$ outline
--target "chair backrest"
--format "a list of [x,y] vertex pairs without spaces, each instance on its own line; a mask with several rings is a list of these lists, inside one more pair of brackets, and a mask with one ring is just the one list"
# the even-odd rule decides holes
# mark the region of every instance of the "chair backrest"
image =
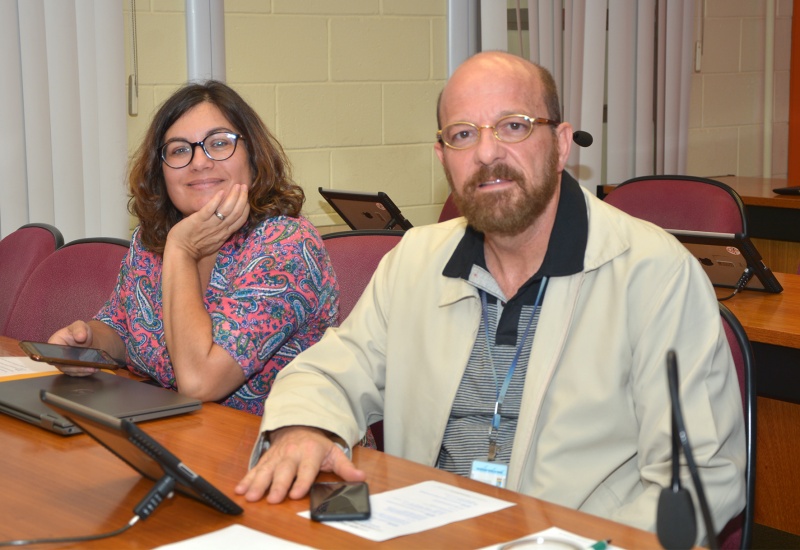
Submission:
[[752,347],[743,327],[737,318],[724,304],[720,303],[719,306],[725,332],[732,352],[741,391],[746,433],[746,467],[745,471],[746,503],[744,511],[738,516],[730,521],[720,533],[718,539],[720,548],[725,549],[751,548],[754,520],[754,504],[755,496],[757,403],[755,379],[754,358]]
[[461,216],[459,211],[454,202],[452,193],[448,195],[448,196],[443,206],[442,210],[438,219],[438,222],[441,222]]
[[740,196],[730,187],[713,179],[685,176],[657,175],[634,178],[619,185],[604,198],[606,202],[633,216],[649,221],[663,228],[668,229],[748,234],[746,212]]
[[109,298],[118,278],[122,261],[128,250],[129,242],[121,239],[103,238],[99,239],[81,239],[68,243],[45,258],[32,273],[22,290],[12,311],[6,329],[6,335],[21,340],[46,341],[52,333],[76,320],[89,320],[95,315]]
[[327,234],[322,237],[337,276],[340,288],[339,322],[344,321],[361,295],[383,256],[399,242],[404,232],[393,230],[355,230]]
[[[344,321],[360,297],[382,258],[390,250],[400,241],[405,232],[394,230],[354,230],[327,234],[322,237],[337,276],[340,289],[339,323]],[[383,421],[380,420],[369,426],[379,451],[384,451]]]
[[8,319],[21,290],[31,273],[42,260],[64,244],[64,239],[60,231],[52,225],[35,223],[25,225],[0,240],[0,334],[4,334]]

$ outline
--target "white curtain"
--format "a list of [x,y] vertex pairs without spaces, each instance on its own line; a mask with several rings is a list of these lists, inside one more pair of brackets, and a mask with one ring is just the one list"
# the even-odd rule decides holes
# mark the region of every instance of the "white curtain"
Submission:
[[5,178],[0,186],[0,238],[26,223],[41,222],[53,224],[61,230],[67,242],[78,238],[108,236],[127,238],[129,234],[125,177],[127,156],[126,105],[123,11],[122,2],[105,0],[0,0],[0,72],[3,84],[0,88],[0,118],[6,125],[0,135],[0,171]]
[[577,128],[593,134],[594,144],[588,148],[574,147],[567,167],[584,186],[594,190],[598,184],[615,183],[640,175],[685,173],[695,0],[528,0],[531,59],[552,70],[560,91],[565,119]]

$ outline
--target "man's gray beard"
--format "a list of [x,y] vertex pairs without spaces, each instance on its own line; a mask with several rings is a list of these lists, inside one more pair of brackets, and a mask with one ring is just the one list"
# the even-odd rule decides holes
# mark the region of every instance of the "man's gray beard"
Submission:
[[[528,185],[521,173],[506,164],[500,164],[489,167],[484,166],[469,179],[465,186],[463,194],[459,194],[455,190],[449,170],[445,166],[445,171],[455,203],[461,214],[465,216],[470,226],[484,234],[517,235],[532,225],[539,218],[554,196],[560,180],[557,170],[557,151],[554,147],[546,165],[540,186]],[[515,181],[519,189],[510,189],[506,191],[492,193],[477,197],[475,193],[481,183],[497,179],[506,179]]]

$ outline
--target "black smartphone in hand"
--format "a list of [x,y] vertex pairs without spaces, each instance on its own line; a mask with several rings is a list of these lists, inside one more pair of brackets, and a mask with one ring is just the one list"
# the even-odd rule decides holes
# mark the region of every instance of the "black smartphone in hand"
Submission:
[[91,367],[103,369],[118,369],[121,365],[114,360],[108,353],[101,349],[27,341],[20,341],[19,346],[32,360],[43,362],[75,366]]
[[319,521],[358,520],[369,519],[371,513],[370,506],[368,485],[364,482],[319,482],[313,484],[310,490],[310,515],[312,520]]

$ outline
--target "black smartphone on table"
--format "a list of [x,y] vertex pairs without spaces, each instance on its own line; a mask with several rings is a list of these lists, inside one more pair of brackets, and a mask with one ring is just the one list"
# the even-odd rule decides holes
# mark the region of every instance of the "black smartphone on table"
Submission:
[[29,341],[20,341],[19,346],[32,360],[43,362],[67,365],[99,368],[104,369],[117,369],[121,367],[107,352],[99,349]]
[[368,485],[364,482],[319,482],[313,484],[310,490],[310,516],[312,520],[319,521],[356,520],[369,519],[371,513],[370,506]]

